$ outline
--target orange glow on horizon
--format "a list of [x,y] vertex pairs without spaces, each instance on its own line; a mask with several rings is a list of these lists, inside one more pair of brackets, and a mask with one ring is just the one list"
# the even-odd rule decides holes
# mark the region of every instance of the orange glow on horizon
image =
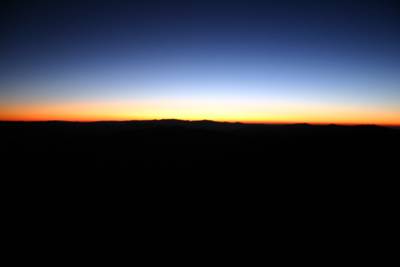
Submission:
[[340,106],[313,104],[281,103],[272,102],[268,103],[261,103],[230,101],[196,101],[190,100],[172,101],[158,101],[130,101],[87,103],[68,103],[52,104],[48,103],[26,104],[0,104],[0,120],[7,121],[43,121],[54,120],[77,121],[101,121],[114,120],[118,121],[129,120],[175,119],[190,120],[209,120],[231,122],[254,123],[273,123],[277,124],[284,123],[339,124],[373,124],[391,126],[400,126],[400,111],[377,108],[371,108],[367,109],[355,106]]

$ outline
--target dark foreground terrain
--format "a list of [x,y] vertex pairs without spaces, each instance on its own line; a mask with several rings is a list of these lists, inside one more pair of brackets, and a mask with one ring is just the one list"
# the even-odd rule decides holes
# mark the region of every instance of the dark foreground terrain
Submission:
[[194,121],[163,120],[157,121],[107,122],[84,123],[66,122],[0,122],[0,138],[4,164],[14,168],[12,172],[51,173],[56,176],[61,174],[98,173],[123,174],[127,176],[139,175],[139,171],[144,171],[148,174],[156,173],[161,174],[212,175],[215,171],[219,174],[243,173],[260,177],[294,175],[316,175],[323,177],[332,174],[344,177],[349,171],[353,174],[364,173],[380,176],[390,170],[397,170],[399,163],[398,157],[400,138],[400,130],[375,126],[319,126],[303,124],[289,125],[266,125],[222,123],[207,121]]
[[45,189],[49,192],[60,190],[82,190],[83,194],[94,192],[112,194],[126,189],[129,193],[120,195],[130,196],[133,192],[139,193],[145,188],[151,191],[178,192],[190,195],[195,192],[202,194],[212,189],[217,195],[227,193],[239,196],[263,196],[278,194],[294,196],[311,194],[334,195],[336,200],[342,194],[392,197],[398,194],[386,194],[390,190],[398,191],[396,185],[399,175],[400,129],[375,126],[340,126],[334,125],[320,126],[303,124],[287,125],[264,125],[199,121],[161,120],[157,121],[103,122],[86,123],[64,122],[0,122],[3,180],[19,183],[31,191]]
[[[11,211],[6,219],[24,236],[32,237],[32,243],[43,238],[42,232],[61,232],[66,240],[86,236],[95,243],[104,237],[104,228],[123,238],[127,233],[144,234],[148,240],[149,234],[165,240],[162,246],[169,247],[169,240],[176,240],[176,232],[195,234],[194,240],[203,240],[208,243],[218,237],[228,243],[237,242],[238,230],[260,240],[276,237],[274,247],[286,244],[289,237],[296,250],[304,246],[304,242],[314,242],[318,248],[321,242],[345,246],[350,254],[354,254],[354,241],[366,247],[377,237],[392,235],[389,225],[395,225],[397,210],[400,130],[374,126],[361,126],[261,125],[233,124],[206,121],[192,122],[166,120],[158,121],[78,123],[62,122],[40,122],[34,123],[0,122],[2,193],[7,195],[3,206]],[[324,245],[319,250],[324,253]]]

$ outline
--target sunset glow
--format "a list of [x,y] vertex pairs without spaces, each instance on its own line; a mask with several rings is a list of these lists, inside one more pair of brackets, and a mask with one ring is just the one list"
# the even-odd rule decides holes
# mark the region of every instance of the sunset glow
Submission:
[[68,103],[54,104],[4,105],[1,110],[0,120],[34,121],[57,120],[80,121],[119,120],[147,120],[172,118],[186,120],[211,120],[233,122],[258,123],[318,123],[327,124],[331,123],[344,124],[369,124],[392,125],[400,125],[400,111],[373,109],[366,110],[362,107],[349,107],[289,104],[284,105],[275,103],[266,104],[258,103],[227,102],[223,103],[215,101],[202,102],[185,100],[179,101],[163,100],[165,101],[139,102],[132,101],[105,103]]
[[53,4],[34,1],[30,5],[21,0],[20,4],[11,5],[4,19],[7,30],[3,35],[5,49],[1,49],[0,102],[0,120],[42,121],[47,120],[89,121],[108,120],[145,120],[162,119],[209,120],[256,123],[315,123],[400,125],[400,36],[397,10],[391,1],[372,1],[337,4],[333,1],[293,1],[185,1],[178,3],[171,1],[104,1],[95,5],[62,1]]

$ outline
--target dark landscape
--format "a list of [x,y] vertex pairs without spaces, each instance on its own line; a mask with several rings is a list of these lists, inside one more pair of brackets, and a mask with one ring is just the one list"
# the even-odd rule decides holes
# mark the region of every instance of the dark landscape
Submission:
[[[296,244],[310,239],[310,231],[316,241],[325,238],[342,242],[342,238],[352,238],[365,246],[371,237],[368,226],[383,220],[393,225],[397,202],[400,130],[377,126],[344,126],[332,125],[320,126],[304,124],[282,125],[264,125],[199,121],[160,120],[155,121],[100,122],[86,123],[54,121],[50,122],[0,122],[0,135],[2,154],[2,182],[11,216],[13,224],[29,235],[35,232],[33,240],[40,239],[40,232],[26,229],[25,221],[39,229],[52,229],[62,222],[62,233],[68,238],[88,233],[91,240],[103,239],[99,225],[110,224],[121,237],[138,222],[140,227],[132,232],[150,228],[153,235],[168,235],[168,240],[173,239],[171,229],[188,230],[194,223],[196,235],[208,237],[222,231],[223,239],[232,240],[233,225],[244,224],[244,229],[256,238],[269,224],[273,225],[265,233],[271,232],[281,243],[287,242],[281,236],[297,239]],[[92,217],[96,218],[83,226],[81,221]],[[46,218],[46,225],[40,220],[36,226],[35,218]],[[389,234],[384,227],[379,230]]]
[[88,171],[92,173],[125,173],[132,176],[137,175],[136,171],[146,171],[150,173],[169,173],[177,175],[187,172],[188,176],[197,174],[212,175],[211,169],[221,171],[226,174],[244,170],[249,176],[257,171],[260,178],[276,173],[280,175],[297,173],[302,174],[323,176],[330,175],[345,176],[347,170],[356,173],[366,173],[379,175],[381,180],[383,174],[398,167],[398,154],[400,141],[400,133],[399,129],[370,125],[350,126],[294,124],[281,125],[226,123],[209,121],[155,120],[149,121],[104,122],[64,122],[60,121],[38,122],[0,122],[1,141],[7,164],[18,166],[13,172],[32,172],[40,173],[55,170],[55,176],[61,172],[70,173]]

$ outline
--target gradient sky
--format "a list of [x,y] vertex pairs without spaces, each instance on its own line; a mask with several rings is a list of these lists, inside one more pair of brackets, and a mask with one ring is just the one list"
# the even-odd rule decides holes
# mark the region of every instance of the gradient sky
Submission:
[[114,120],[178,118],[183,119],[210,119],[228,121],[262,122],[361,123],[392,124],[400,125],[400,10],[398,1],[281,1],[168,1],[72,1],[24,1],[15,0],[1,2],[0,83],[0,120]]

